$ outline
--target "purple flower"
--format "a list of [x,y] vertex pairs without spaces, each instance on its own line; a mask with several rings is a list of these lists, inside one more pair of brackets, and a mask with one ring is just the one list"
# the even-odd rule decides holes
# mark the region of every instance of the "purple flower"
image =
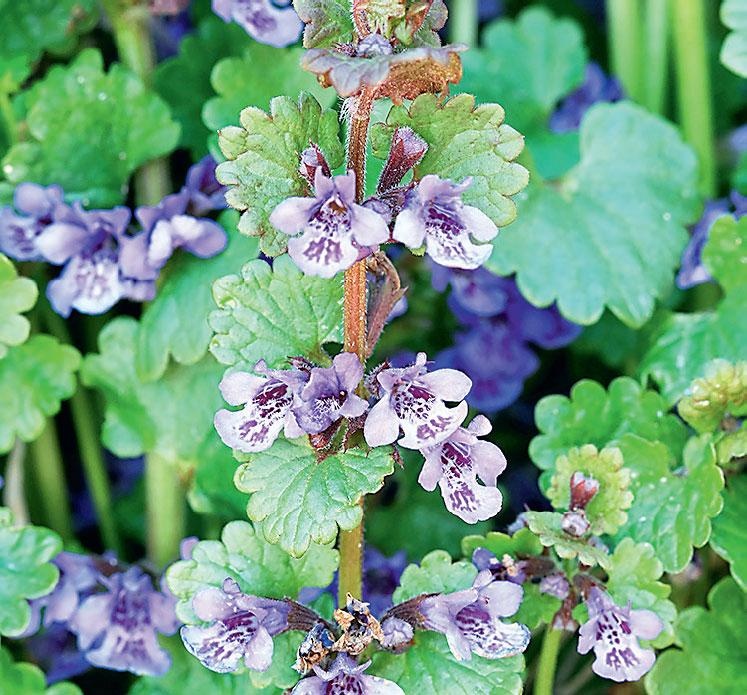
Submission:
[[601,102],[614,102],[624,98],[624,93],[620,82],[614,77],[608,77],[597,63],[591,62],[586,67],[584,83],[564,99],[550,118],[550,129],[557,133],[567,132],[577,130],[585,114],[594,103]]
[[353,172],[331,178],[325,177],[321,165],[315,172],[315,197],[291,197],[279,204],[271,214],[270,221],[280,231],[293,237],[288,243],[289,255],[304,273],[329,278],[351,266],[360,256],[366,254],[367,248],[385,242],[389,237],[389,229],[384,217],[370,209],[355,203],[355,176]]
[[[457,429],[466,416],[468,408],[463,400],[471,386],[471,380],[462,372],[452,369],[440,369],[428,374],[425,353],[418,353],[415,364],[404,368],[391,368],[382,370],[377,376],[376,381],[384,391],[384,395],[373,407],[367,417],[364,428],[365,439],[370,446],[379,446],[392,443],[398,438],[400,430],[405,434],[398,442],[402,447],[417,449],[434,446],[444,440]],[[456,408],[447,408],[445,401],[461,401]]]
[[[477,415],[467,428],[459,427],[446,439],[435,446],[420,450],[426,459],[418,480],[425,490],[433,491],[438,483],[447,509],[467,523],[474,523],[491,518],[500,511],[502,504],[502,494],[496,487],[498,475],[506,468],[506,460],[500,449],[490,442],[479,441],[477,437],[487,435],[492,428],[489,421],[483,415]],[[483,481],[484,485],[478,483],[478,477]]]
[[451,288],[450,302],[455,302],[460,310],[479,317],[491,317],[502,313],[505,309],[508,302],[508,286],[512,284],[510,280],[498,276],[484,268],[480,268],[473,270],[464,270],[444,267],[435,263],[432,266],[432,286],[438,291],[443,293],[450,284]]
[[40,666],[45,673],[48,685],[72,678],[90,669],[91,666],[82,653],[78,650],[75,636],[63,623],[54,623],[41,633],[35,635],[28,640],[27,645],[34,662]]
[[383,620],[381,627],[383,636],[380,643],[385,649],[398,650],[402,649],[411,642],[414,636],[414,629],[410,623],[400,618],[393,616]]
[[472,588],[449,594],[440,594],[423,599],[419,606],[425,628],[443,633],[446,637],[451,651],[457,660],[470,660],[472,652],[487,659],[496,659],[515,655],[524,651],[529,643],[530,631],[521,623],[504,623],[501,618],[513,615],[519,608],[523,595],[522,586],[510,582],[494,581],[489,571],[478,573]]
[[301,430],[309,434],[319,434],[343,417],[352,418],[362,416],[368,408],[368,403],[354,393],[363,376],[363,367],[357,355],[345,351],[334,358],[332,367],[328,368],[315,367],[311,369],[310,377],[292,408],[292,412]]
[[539,587],[540,593],[546,594],[562,600],[568,597],[570,590],[570,586],[568,580],[563,574],[555,573],[542,578]]
[[286,602],[247,595],[242,593],[234,579],[226,578],[221,589],[212,587],[201,590],[195,594],[192,604],[195,613],[199,619],[209,623],[206,627],[182,626],[181,636],[187,650],[209,669],[219,673],[233,672],[243,663],[252,670],[263,671],[270,667],[273,653],[272,637],[288,629],[288,618],[289,606]]
[[440,265],[464,269],[475,269],[483,264],[493,250],[490,244],[475,245],[470,238],[483,242],[489,241],[497,235],[498,229],[489,217],[477,208],[462,203],[461,195],[471,184],[470,178],[464,180],[460,185],[433,175],[426,175],[408,195],[404,207],[396,218],[392,237],[414,250],[423,246],[430,257]]
[[146,244],[146,257],[148,265],[155,270],[160,270],[176,249],[182,247],[191,253],[201,258],[209,258],[221,252],[227,244],[227,236],[225,230],[213,220],[197,218],[186,213],[190,198],[190,193],[186,188],[178,193],[167,195],[157,206],[141,206],[134,213],[144,229]]
[[46,188],[34,183],[22,183],[14,189],[14,207],[7,206],[0,208],[0,251],[12,258],[21,261],[37,261],[45,259],[36,244],[37,237],[53,220],[55,208],[63,203],[63,193],[61,187],[54,185]]
[[78,646],[91,664],[112,670],[127,671],[140,675],[162,675],[170,668],[169,654],[158,644],[157,632],[169,635],[176,631],[178,624],[174,611],[175,599],[170,595],[154,590],[151,579],[135,566],[122,573],[117,573],[99,580],[108,590],[104,593],[96,594],[85,599],[71,620],[71,629],[78,635]]
[[654,649],[640,647],[639,639],[650,640],[656,638],[663,629],[663,623],[655,613],[649,610],[631,610],[629,605],[625,608],[615,605],[607,593],[594,586],[590,591],[586,604],[589,611],[589,619],[580,627],[579,634],[578,653],[585,654],[594,649],[596,658],[591,669],[598,675],[618,682],[639,680],[652,666],[655,660]]
[[265,376],[256,376],[247,372],[233,372],[225,375],[219,386],[224,399],[231,405],[242,405],[243,409],[236,411],[222,409],[217,412],[214,419],[215,428],[225,445],[244,452],[256,452],[268,449],[275,441],[283,428],[288,439],[301,435],[291,410],[296,394],[308,379],[308,374],[298,369],[284,370],[272,370],[267,368],[265,362],[259,361],[254,369]]
[[404,695],[404,691],[395,683],[379,677],[365,675],[363,672],[369,667],[370,661],[359,665],[347,654],[339,653],[329,670],[325,670],[316,664],[313,668],[314,675],[302,679],[291,691],[291,695],[330,695],[338,693],[342,695],[346,693],[361,695]]
[[510,555],[506,554],[499,560],[494,553],[483,547],[475,548],[472,557],[472,562],[479,571],[488,570],[494,579],[501,581],[508,581],[517,584],[523,584],[527,579],[527,562],[524,560],[515,560]]
[[226,22],[233,21],[242,26],[251,37],[259,42],[278,47],[286,46],[297,41],[303,28],[303,24],[293,8],[291,0],[212,0],[212,10]]
[[216,210],[226,209],[225,193],[226,187],[220,184],[215,176],[216,162],[211,155],[207,155],[198,162],[190,167],[187,173],[184,189],[189,197],[188,207],[191,214],[199,217]]

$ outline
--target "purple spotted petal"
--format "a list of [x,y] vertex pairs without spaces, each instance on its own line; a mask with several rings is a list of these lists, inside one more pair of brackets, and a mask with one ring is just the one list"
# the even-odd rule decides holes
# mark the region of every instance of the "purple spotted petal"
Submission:
[[259,42],[278,47],[284,47],[297,41],[303,28],[303,24],[293,8],[291,2],[264,0],[213,0],[212,5],[213,11],[226,22],[232,21],[238,23],[254,39]]
[[33,183],[22,183],[14,190],[14,207],[7,206],[0,208],[0,252],[19,261],[44,260],[43,255],[37,247],[36,242],[39,235],[53,220],[55,208],[62,205],[62,190],[57,186],[44,187]]
[[313,674],[301,680],[291,691],[291,695],[404,695],[402,689],[394,683],[383,678],[367,675],[362,672],[370,666],[370,661],[359,665],[349,656],[344,653],[340,653],[327,671],[319,666],[314,666]]

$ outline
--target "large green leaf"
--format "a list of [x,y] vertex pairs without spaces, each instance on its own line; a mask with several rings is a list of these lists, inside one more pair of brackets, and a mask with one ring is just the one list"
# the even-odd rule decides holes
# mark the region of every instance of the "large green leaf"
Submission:
[[422,94],[408,106],[394,106],[387,117],[386,124],[374,124],[371,133],[373,152],[379,158],[385,158],[388,152],[392,134],[395,126],[409,126],[428,143],[428,151],[414,172],[420,177],[431,173],[459,182],[470,176],[474,181],[463,195],[464,201],[481,209],[499,226],[506,226],[516,218],[516,205],[510,197],[524,188],[528,181],[528,171],[514,161],[523,148],[523,136],[504,122],[504,110],[499,104],[485,104],[476,106],[474,97],[468,94],[460,94],[444,102],[434,94]]
[[4,512],[0,517],[0,635],[19,636],[28,626],[31,619],[31,611],[27,599],[39,598],[51,592],[58,581],[59,572],[56,566],[49,561],[62,550],[62,541],[57,534],[46,528],[31,526],[14,526],[7,510],[0,508]]
[[213,288],[214,297],[219,309],[210,315],[209,322],[216,334],[209,347],[214,356],[224,364],[244,368],[252,368],[258,359],[263,359],[272,367],[281,366],[288,357],[302,355],[322,360],[324,356],[322,346],[328,342],[342,342],[342,282],[338,279],[324,279],[304,275],[288,257],[280,257],[272,266],[261,260],[250,261],[243,268],[240,275],[229,275],[216,281]]
[[46,422],[46,418],[58,412],[61,400],[69,398],[76,389],[75,373],[80,363],[80,355],[72,346],[60,344],[56,339],[46,335],[35,335],[23,344],[9,349],[0,363],[0,453],[10,451],[17,436],[24,441],[32,441],[42,433]]
[[45,680],[45,674],[35,665],[28,663],[15,663],[7,650],[0,648],[0,683],[2,695],[82,695],[81,691],[76,685],[66,682],[59,682],[47,688]]
[[20,315],[33,307],[39,294],[36,285],[31,279],[18,276],[14,266],[7,257],[0,253],[0,360],[7,353],[8,347],[20,345],[28,338],[30,327],[29,320]]
[[674,272],[687,237],[684,226],[697,215],[696,158],[691,149],[684,144],[675,127],[632,103],[598,104],[587,112],[580,130],[580,163],[558,181],[534,183],[520,200],[518,220],[493,242],[495,249],[486,267],[504,276],[515,272],[521,293],[536,306],[546,306],[556,301],[563,316],[580,324],[590,324],[598,320],[606,306],[627,325],[640,326],[651,316],[655,299],[663,297],[671,288]]
[[712,547],[725,559],[730,563],[732,575],[742,588],[747,592],[747,526],[744,521],[747,517],[747,475],[743,474],[728,478],[728,486],[724,493],[724,504],[722,512],[713,520],[711,543]]
[[743,0],[723,0],[720,10],[721,22],[732,31],[726,36],[721,49],[720,60],[728,69],[742,77],[747,79],[747,2]]
[[723,473],[716,463],[715,451],[708,436],[690,439],[683,452],[683,468],[678,469],[670,451],[662,443],[648,441],[633,434],[626,434],[618,444],[623,453],[626,468],[631,470],[631,490],[634,494],[634,501],[628,512],[628,520],[616,534],[619,539],[630,538],[639,543],[651,543],[666,572],[679,572],[686,567],[692,556],[693,547],[701,547],[708,541],[711,534],[711,519],[721,511],[723,503],[720,493],[724,485]]
[[419,565],[412,564],[405,569],[400,580],[400,586],[394,591],[393,600],[395,604],[403,602],[422,594],[429,593],[451,593],[471,587],[474,580],[477,575],[477,569],[471,562],[464,560],[453,562],[451,556],[445,550],[433,550],[424,557]]
[[651,695],[701,695],[706,692],[710,695],[731,695],[747,691],[747,633],[744,629],[747,619],[747,596],[731,578],[725,578],[712,588],[708,598],[709,610],[699,606],[689,608],[679,615],[675,628],[677,649],[671,649],[659,655],[656,664],[646,678],[646,690]]
[[70,65],[53,67],[44,78],[23,95],[26,108],[26,139],[13,146],[3,160],[3,171],[11,184],[26,181],[61,185],[68,196],[80,198],[91,207],[106,207],[120,202],[126,197],[128,180],[132,172],[145,162],[171,152],[179,139],[179,126],[171,120],[168,106],[154,93],[148,90],[136,76],[117,64],[105,73],[101,54],[95,49],[86,49]]
[[288,97],[276,97],[270,103],[270,113],[254,107],[244,108],[239,117],[241,127],[231,126],[221,129],[218,144],[228,161],[217,166],[216,174],[221,183],[230,186],[226,197],[229,205],[243,212],[239,225],[240,231],[251,236],[261,236],[261,248],[264,253],[274,256],[282,253],[287,244],[287,236],[276,231],[269,221],[269,216],[278,204],[290,196],[301,196],[308,193],[308,184],[299,171],[300,155],[313,141],[324,153],[330,166],[334,169],[342,163],[344,152],[339,136],[338,114],[331,110],[324,110],[312,95],[304,92],[297,101]]
[[248,461],[237,470],[235,483],[242,492],[252,493],[247,508],[248,516],[258,524],[269,542],[278,544],[294,557],[299,557],[306,552],[311,542],[328,543],[335,539],[338,528],[349,530],[357,526],[362,518],[361,498],[380,489],[384,479],[393,469],[393,459],[388,447],[379,447],[367,453],[360,449],[353,449],[330,456],[318,462],[314,450],[308,445],[306,438],[290,441],[282,439],[275,442],[271,449],[247,457]]

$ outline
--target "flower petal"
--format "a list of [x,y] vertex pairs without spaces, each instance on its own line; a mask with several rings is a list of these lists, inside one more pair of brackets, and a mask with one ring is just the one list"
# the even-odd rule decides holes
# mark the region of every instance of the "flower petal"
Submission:
[[372,407],[366,418],[364,429],[364,436],[368,445],[372,447],[381,446],[393,443],[399,435],[399,420],[390,405],[388,397],[384,397]]

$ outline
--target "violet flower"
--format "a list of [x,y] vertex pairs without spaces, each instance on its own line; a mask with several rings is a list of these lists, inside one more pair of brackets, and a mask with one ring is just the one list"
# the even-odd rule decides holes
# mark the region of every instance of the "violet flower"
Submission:
[[379,677],[366,675],[362,673],[367,669],[371,662],[369,661],[359,665],[347,654],[339,653],[329,670],[325,670],[316,664],[313,668],[314,675],[301,679],[291,692],[291,695],[329,695],[333,693],[354,693],[358,695],[404,695],[404,691],[395,683]]
[[222,185],[218,182],[215,173],[217,163],[211,155],[207,155],[190,167],[187,173],[185,185],[183,189],[189,196],[188,209],[191,214],[200,217],[217,210],[226,209],[225,193],[228,187]]
[[527,579],[527,562],[524,560],[516,560],[506,553],[500,560],[494,553],[483,547],[479,547],[474,550],[471,561],[480,572],[488,570],[493,578],[500,581],[506,581],[518,584],[523,584]]
[[527,627],[519,623],[505,623],[500,619],[513,615],[519,609],[523,596],[522,586],[510,582],[494,581],[489,571],[478,573],[472,588],[449,594],[439,594],[425,598],[420,602],[419,610],[423,617],[423,627],[442,633],[446,636],[451,652],[458,661],[469,660],[472,653],[488,659],[496,659],[515,655],[524,651],[529,643],[530,633]]
[[300,36],[303,25],[292,5],[292,0],[212,0],[212,11],[227,22],[233,21],[242,26],[251,37],[259,42],[278,47],[283,47],[296,42]]
[[[438,483],[447,509],[467,523],[474,523],[491,518],[500,511],[502,504],[502,494],[496,487],[498,475],[506,468],[506,459],[500,449],[492,443],[478,440],[478,436],[485,436],[493,429],[487,418],[478,414],[467,427],[459,427],[446,439],[435,446],[420,450],[426,459],[417,482],[425,489],[432,492]],[[478,476],[484,485],[478,483]]]
[[391,616],[384,619],[381,624],[382,637],[379,641],[383,648],[397,651],[401,650],[411,642],[414,636],[414,629],[410,622],[394,616]]
[[193,598],[192,605],[195,613],[199,619],[209,623],[206,627],[182,626],[181,636],[187,650],[209,669],[219,673],[234,672],[242,663],[252,670],[263,671],[270,667],[273,653],[272,637],[288,629],[289,605],[282,601],[262,598],[242,593],[234,579],[226,578],[221,589],[211,587],[198,591]]
[[396,219],[392,236],[414,250],[425,245],[426,253],[436,262],[444,266],[465,269],[475,269],[482,265],[492,252],[492,246],[488,244],[475,245],[471,238],[487,243],[499,233],[497,227],[487,215],[477,208],[463,203],[461,194],[472,184],[470,178],[464,180],[460,185],[433,175],[426,175],[408,195],[403,208]]
[[217,412],[214,419],[214,425],[223,442],[230,447],[247,453],[266,450],[273,444],[283,429],[288,439],[302,435],[291,409],[296,395],[308,380],[308,374],[298,369],[282,370],[271,370],[261,360],[255,366],[254,371],[264,376],[258,376],[242,371],[229,373],[224,376],[219,386],[224,399],[231,405],[242,405],[243,409],[236,411],[222,409]]
[[555,573],[542,578],[539,585],[540,593],[552,596],[561,600],[567,598],[570,592],[570,585],[567,579],[563,574]]
[[440,292],[444,292],[449,285],[451,286],[450,303],[454,302],[465,312],[481,317],[489,317],[498,315],[504,311],[508,302],[508,285],[511,281],[505,278],[498,276],[483,267],[473,270],[464,270],[453,268],[447,268],[433,262],[431,269],[432,273],[431,277],[433,288]]
[[[398,442],[405,448],[420,449],[434,446],[444,440],[457,429],[466,416],[468,408],[463,400],[471,386],[471,380],[462,372],[452,369],[440,369],[428,374],[425,353],[418,353],[415,364],[404,368],[390,368],[382,370],[375,378],[385,393],[371,410],[365,422],[364,433],[367,443],[373,447],[393,443],[397,438],[401,429],[404,435]],[[461,401],[456,408],[447,408],[445,401]]]
[[55,185],[44,187],[34,183],[22,183],[14,189],[14,205],[0,208],[0,251],[13,259],[21,261],[35,261],[44,260],[44,256],[37,247],[36,241],[39,235],[53,220],[55,208],[63,203],[63,190]]
[[630,606],[623,608],[615,604],[607,593],[594,586],[590,591],[586,604],[589,611],[589,618],[579,629],[578,653],[585,654],[594,649],[596,658],[591,668],[597,675],[618,682],[639,680],[654,664],[655,654],[653,649],[641,647],[639,639],[650,640],[656,638],[663,629],[663,623],[655,613],[649,610],[631,610]]
[[179,623],[175,614],[175,599],[170,595],[154,590],[151,579],[135,566],[122,573],[117,573],[99,580],[109,591],[85,598],[71,620],[71,629],[77,634],[79,647],[91,664],[112,670],[127,671],[140,675],[162,675],[169,669],[171,661],[169,655],[158,643],[157,632],[169,635],[175,633]]
[[343,417],[352,418],[362,416],[368,408],[368,403],[354,393],[363,376],[363,367],[357,355],[345,351],[334,358],[332,367],[328,368],[315,367],[311,369],[310,377],[292,408],[292,412],[301,430],[308,434],[319,434]]
[[270,222],[282,232],[292,237],[288,243],[289,255],[304,273],[329,278],[353,265],[360,256],[367,254],[367,248],[384,242],[390,237],[386,219],[374,211],[355,202],[355,176],[353,172],[331,178],[325,176],[321,165],[315,172],[315,197],[291,197],[279,204],[270,215]]

